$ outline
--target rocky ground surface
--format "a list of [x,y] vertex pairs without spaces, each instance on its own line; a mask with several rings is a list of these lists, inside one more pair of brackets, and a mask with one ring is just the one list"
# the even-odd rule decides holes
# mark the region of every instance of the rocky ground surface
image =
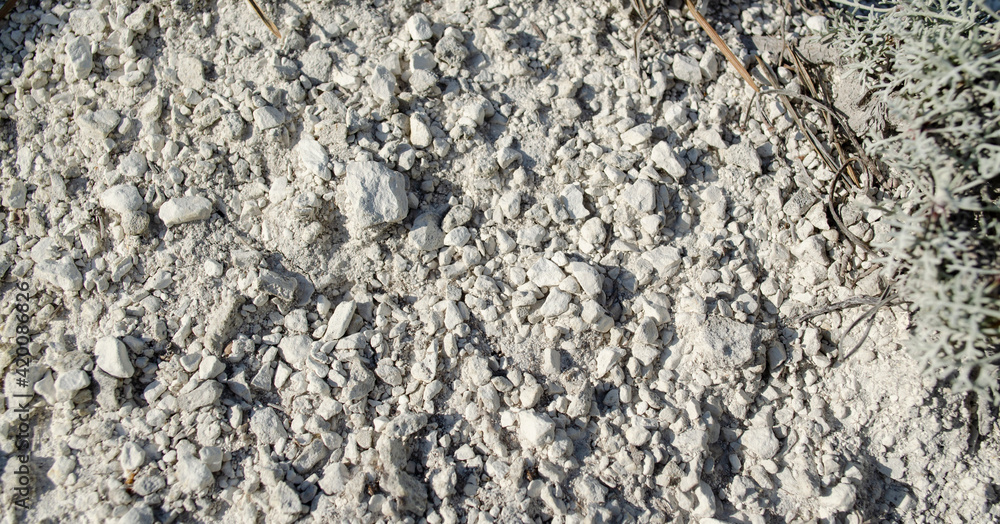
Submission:
[[[844,239],[824,209],[829,173],[775,99],[762,100],[773,130],[755,113],[741,126],[753,94],[679,3],[669,3],[640,40],[638,65],[631,44],[640,21],[624,2],[403,0],[263,3],[284,37],[278,41],[245,2],[26,1],[0,25],[0,116],[2,327],[5,411],[0,421],[3,522],[661,522],[987,522],[1000,520],[997,411],[972,395],[954,395],[921,376],[905,349],[907,305],[881,309],[863,346],[849,354],[864,329],[841,333],[864,309],[846,309],[798,322],[798,317],[842,300],[881,293],[876,264]],[[836,61],[838,51],[816,40],[828,21],[772,2],[717,1],[702,10],[745,64],[757,53],[769,59],[786,36],[819,60]],[[843,208],[845,223],[865,241],[888,234],[870,194]],[[26,403],[31,429],[27,503],[18,495],[21,414]],[[860,98],[833,65],[827,69],[845,112]],[[17,353],[20,324],[31,334],[25,355]]]

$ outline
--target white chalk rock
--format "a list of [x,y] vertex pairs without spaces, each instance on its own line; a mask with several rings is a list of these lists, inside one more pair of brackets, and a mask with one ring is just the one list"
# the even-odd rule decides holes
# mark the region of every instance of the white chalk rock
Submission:
[[83,286],[83,277],[79,270],[72,260],[69,256],[65,256],[57,260],[44,260],[35,264],[34,269],[35,276],[41,280],[61,289],[68,292],[75,292],[80,290]]
[[319,176],[325,180],[330,179],[330,170],[328,166],[329,156],[324,146],[317,141],[310,137],[303,137],[296,146],[295,150],[301,163],[309,173]]
[[71,38],[67,41],[65,49],[68,60],[67,66],[65,69],[65,74],[68,81],[80,79],[86,79],[92,71],[93,67],[93,57],[89,38],[85,36],[80,36],[75,38]]
[[377,65],[368,78],[368,82],[374,96],[377,100],[383,103],[389,102],[393,98],[396,88],[396,80],[392,73],[383,65]]
[[555,425],[547,416],[541,415],[532,410],[525,410],[518,414],[519,433],[522,445],[526,447],[539,448],[554,436]]
[[265,106],[254,110],[253,115],[255,128],[259,130],[266,130],[275,128],[285,123],[286,119],[285,114],[280,110],[271,106]]
[[119,378],[130,378],[134,373],[134,368],[130,360],[125,344],[116,338],[109,335],[98,340],[95,346],[94,352],[96,356],[96,364],[101,370],[110,375]]
[[182,55],[177,60],[176,68],[177,70],[177,76],[183,86],[190,88],[196,91],[200,91],[205,87],[204,70],[204,66],[199,58],[191,55]]
[[140,468],[144,463],[146,457],[145,450],[135,442],[130,441],[123,445],[118,458],[123,470],[129,472],[134,472]]
[[757,151],[748,141],[744,141],[730,146],[723,152],[722,156],[724,161],[742,168],[754,173],[758,174],[762,173],[762,167],[761,160]]
[[630,445],[640,447],[646,444],[651,439],[651,432],[643,426],[638,425],[634,425],[625,431],[626,439]]
[[820,505],[827,509],[832,513],[843,512],[851,510],[855,504],[857,496],[857,488],[848,482],[843,481],[831,489],[829,495],[819,497]]
[[432,251],[443,247],[444,243],[444,233],[439,224],[440,219],[436,214],[429,212],[425,212],[415,219],[411,230],[408,235],[409,240],[419,249],[423,251]]
[[584,193],[576,183],[565,186],[559,197],[560,201],[572,220],[578,220],[587,218],[590,214],[584,204]]
[[88,374],[82,370],[73,370],[61,373],[55,381],[54,386],[57,391],[66,393],[70,397],[80,390],[85,388],[90,384],[91,380]]
[[278,345],[284,359],[287,362],[296,370],[300,370],[304,369],[311,349],[312,339],[307,335],[296,335],[292,336],[286,336],[282,338]]
[[779,451],[781,446],[780,442],[775,436],[773,430],[772,411],[769,409],[755,415],[751,423],[751,427],[742,434],[740,438],[740,442],[742,446],[762,460],[768,460],[774,457]]
[[413,114],[410,118],[410,142],[413,147],[421,149],[429,147],[433,142],[433,137],[431,129],[424,117],[418,114]]
[[667,142],[659,142],[653,148],[650,154],[650,159],[656,167],[664,171],[676,180],[682,179],[687,172],[683,164]]
[[630,185],[624,190],[622,195],[625,200],[632,208],[641,213],[650,213],[656,209],[656,189],[653,183],[646,179],[640,179]]
[[624,350],[616,347],[606,347],[598,353],[595,372],[595,378],[602,378],[614,367],[624,354]]
[[586,295],[593,297],[598,295],[602,289],[604,278],[591,266],[585,262],[574,261],[566,265],[570,272],[575,278]]
[[672,67],[673,75],[677,79],[690,84],[700,84],[702,81],[702,75],[700,66],[698,61],[686,55],[678,53],[674,55]]
[[324,337],[325,340],[337,340],[344,336],[348,328],[356,310],[357,303],[353,300],[348,300],[338,304],[329,320],[327,328]]
[[199,196],[189,196],[172,198],[161,206],[158,215],[165,225],[170,226],[207,219],[211,215],[212,209],[212,203],[209,199]]
[[273,408],[266,407],[261,409],[257,409],[250,418],[250,428],[260,444],[273,444],[281,439],[287,438],[287,433],[280,418]]
[[405,186],[406,178],[401,174],[388,168],[383,164],[373,161],[347,163],[345,186],[348,196],[348,221],[357,228],[365,228],[383,224],[401,222],[406,216],[409,209]]
[[413,40],[420,41],[430,40],[433,36],[433,32],[431,23],[427,16],[421,13],[416,13],[409,18],[406,23],[406,28]]
[[559,266],[549,259],[541,258],[527,270],[527,278],[534,284],[540,287],[547,287],[558,286],[566,276]]
[[635,146],[645,143],[652,137],[653,126],[649,123],[645,123],[634,126],[621,134],[622,141],[628,145]]
[[810,30],[816,33],[825,33],[828,28],[828,20],[825,16],[821,15],[815,15],[807,18],[805,24]]
[[177,466],[176,473],[178,483],[184,490],[192,493],[196,493],[205,490],[214,483],[214,478],[209,468],[200,460],[189,454],[182,454],[179,458]]
[[143,199],[134,185],[130,184],[121,184],[111,187],[104,191],[100,197],[100,202],[103,207],[121,214],[125,214],[139,209],[143,203]]
[[551,289],[541,307],[537,310],[537,314],[543,317],[548,318],[559,316],[567,310],[571,301],[571,295],[558,289]]
[[709,315],[705,322],[698,326],[695,334],[693,352],[694,358],[702,363],[707,369],[724,370],[739,370],[753,358],[754,348],[760,346],[761,333],[752,323],[744,323],[724,317],[715,315]]
[[72,31],[78,35],[98,36],[102,36],[107,27],[107,22],[103,14],[97,9],[74,9],[70,11],[69,20],[69,26]]
[[663,276],[672,276],[679,270],[682,259],[681,253],[676,247],[670,246],[659,246],[642,254],[642,258],[648,262]]

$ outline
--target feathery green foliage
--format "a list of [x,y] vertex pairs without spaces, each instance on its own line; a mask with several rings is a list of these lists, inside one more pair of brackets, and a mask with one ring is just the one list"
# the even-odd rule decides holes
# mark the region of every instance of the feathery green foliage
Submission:
[[892,204],[888,217],[895,232],[879,247],[886,253],[885,266],[901,297],[914,305],[908,350],[925,369],[947,379],[956,390],[971,390],[998,399],[997,365],[1000,360],[1000,208],[996,205],[1000,192],[1000,19],[992,2],[981,0],[916,0],[873,7],[846,0],[833,0],[847,8],[847,15],[839,22],[834,38],[847,48],[848,59],[872,82],[877,97],[885,104],[898,128],[890,136],[872,141],[868,149],[888,166],[907,192]]

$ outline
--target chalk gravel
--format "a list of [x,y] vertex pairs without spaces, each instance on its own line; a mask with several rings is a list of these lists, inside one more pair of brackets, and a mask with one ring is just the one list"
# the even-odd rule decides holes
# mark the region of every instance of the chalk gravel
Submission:
[[[245,2],[63,2],[23,3],[0,27],[0,118],[2,319],[5,412],[0,420],[3,522],[773,522],[997,522],[998,435],[995,409],[973,395],[955,395],[922,376],[904,349],[909,305],[882,308],[860,350],[848,355],[863,330],[841,334],[864,309],[847,309],[798,323],[797,317],[847,298],[881,293],[875,262],[849,244],[828,217],[823,198],[831,176],[775,100],[762,100],[774,131],[754,111],[745,130],[739,126],[753,93],[675,1],[641,38],[639,69],[630,46],[638,21],[623,2],[363,1],[263,3],[285,37],[277,41]],[[835,60],[837,51],[815,41],[826,20],[780,9],[780,3],[719,1],[704,12],[745,64],[758,51],[771,60],[782,35]],[[32,394],[31,510],[16,511],[18,394]],[[31,390],[16,381],[14,285],[30,283]],[[842,212],[849,228],[866,241],[886,236],[874,196],[853,198]],[[845,69],[827,68],[836,88]]]

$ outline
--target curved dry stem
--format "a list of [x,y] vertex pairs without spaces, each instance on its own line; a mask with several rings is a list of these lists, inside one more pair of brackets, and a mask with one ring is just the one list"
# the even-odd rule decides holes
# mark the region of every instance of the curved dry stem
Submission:
[[854,245],[863,249],[868,253],[875,254],[874,250],[865,242],[852,233],[843,222],[836,210],[834,203],[834,198],[837,186],[840,179],[846,168],[853,162],[861,162],[857,157],[851,157],[837,170],[831,182],[828,193],[827,207],[837,225],[845,235]]

